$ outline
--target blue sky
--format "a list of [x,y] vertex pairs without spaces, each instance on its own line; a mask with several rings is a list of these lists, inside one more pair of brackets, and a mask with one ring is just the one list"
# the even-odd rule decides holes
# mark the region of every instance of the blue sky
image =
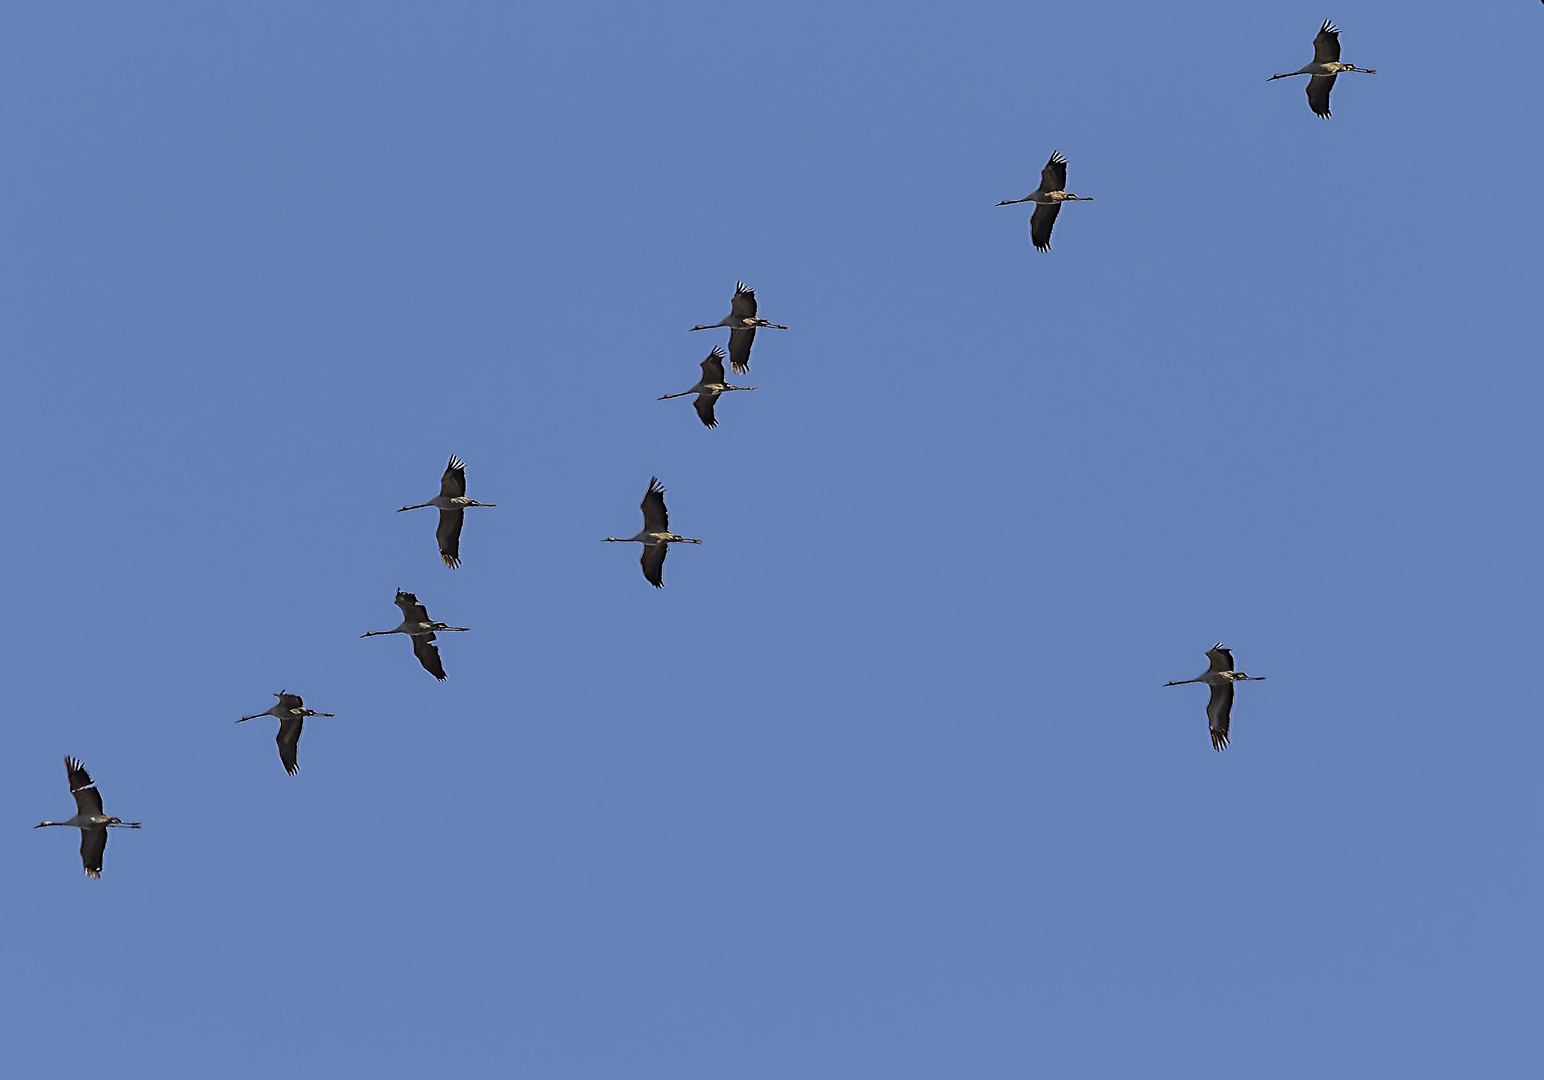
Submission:
[[[552,1078],[1537,1076],[1540,1052],[1538,616],[1541,90],[1544,7],[1522,2],[1454,10],[1433,4],[1112,4],[533,7],[353,4],[15,5],[0,15],[0,269],[9,751],[0,763],[0,1045],[18,1077],[510,1076]],[[749,381],[705,431],[686,402],[653,399],[691,384],[737,278],[788,331],[759,338]],[[84,759],[113,812],[146,827],[112,835],[102,881],[82,877],[72,835],[27,828],[71,812],[61,756]],[[672,553],[658,593],[608,535],[633,533],[649,476],[668,486],[673,526],[707,543]],[[1201,687],[1159,688],[1200,671],[1218,638],[1267,682],[1240,688],[1229,751],[1210,750]],[[392,512],[431,495],[449,453],[464,457],[474,498],[458,572],[439,565],[431,515]],[[1330,122],[1310,115],[1300,82],[1265,82],[1306,62],[1325,16],[1341,25],[1345,60],[1380,72],[1340,79]],[[357,640],[397,621],[397,586],[471,632],[441,642],[449,682],[430,679],[400,639]],[[1029,247],[1022,196],[1053,149],[1070,158],[1069,187],[1097,201],[1064,208],[1048,255]],[[307,724],[297,779],[282,773],[269,720],[234,726],[283,686],[338,717]]]

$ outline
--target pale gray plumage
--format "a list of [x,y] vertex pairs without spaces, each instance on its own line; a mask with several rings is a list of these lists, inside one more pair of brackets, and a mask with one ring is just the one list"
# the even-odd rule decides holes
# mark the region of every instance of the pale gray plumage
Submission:
[[85,874],[92,879],[100,879],[107,838],[107,829],[114,827],[139,829],[142,823],[128,822],[105,814],[100,793],[83,764],[66,755],[65,762],[69,787],[77,806],[77,813],[65,822],[42,821],[35,828],[62,826],[78,827],[81,831],[80,853]]
[[1068,201],[1093,201],[1092,197],[1082,197],[1065,191],[1067,176],[1067,159],[1058,152],[1054,152],[1042,172],[1040,186],[1028,195],[1019,199],[1000,201],[997,206],[1013,205],[1033,201],[1037,206],[1031,217],[1029,227],[1031,240],[1036,249],[1043,252],[1050,250],[1051,233],[1062,203]]
[[693,405],[702,423],[711,430],[719,425],[715,415],[715,404],[722,393],[743,390],[756,390],[756,387],[740,387],[729,384],[725,381],[724,361],[725,355],[721,348],[714,346],[708,357],[701,362],[702,377],[692,388],[680,393],[662,395],[657,400],[667,400],[693,394],[697,395]]
[[757,327],[785,330],[789,327],[770,322],[757,316],[758,306],[755,290],[748,287],[742,282],[738,282],[732,300],[731,313],[717,323],[694,326],[690,329],[694,331],[725,327],[730,328],[729,351],[730,369],[737,374],[745,374],[748,370],[750,354]]
[[1364,69],[1340,62],[1341,48],[1338,28],[1327,18],[1314,40],[1315,55],[1313,61],[1294,72],[1280,73],[1271,76],[1268,81],[1305,74],[1310,76],[1306,91],[1311,110],[1321,118],[1330,118],[1330,94],[1338,74],[1349,72],[1376,74],[1376,69]]
[[637,535],[628,538],[606,537],[603,542],[638,542],[644,545],[640,561],[643,574],[648,581],[657,588],[663,588],[663,565],[670,543],[702,544],[702,540],[680,536],[670,531],[668,511],[664,501],[664,489],[657,477],[652,477],[640,506],[644,519],[644,527]]
[[391,630],[366,632],[362,637],[404,634],[410,637],[414,654],[426,671],[442,682],[447,678],[437,647],[433,644],[437,632],[466,632],[471,628],[450,626],[446,623],[430,620],[424,605],[419,602],[415,594],[406,592],[398,588],[394,601],[404,614],[403,622]]
[[1209,660],[1209,668],[1197,678],[1167,682],[1165,686],[1181,685],[1191,683],[1206,683],[1211,691],[1207,709],[1208,723],[1214,749],[1220,752],[1229,745],[1231,710],[1234,697],[1234,683],[1238,681],[1262,681],[1266,678],[1235,671],[1232,651],[1219,642],[1206,653]]
[[466,498],[465,463],[453,454],[442,477],[440,494],[426,503],[401,507],[398,512],[436,506],[440,512],[436,535],[437,543],[445,565],[451,569],[460,568],[459,543],[464,522],[464,509],[468,507],[494,507],[498,504],[485,504]]
[[279,719],[280,724],[276,738],[280,759],[287,773],[292,776],[298,774],[298,745],[305,717],[334,717],[331,712],[320,712],[305,707],[302,697],[282,690],[273,694],[278,700],[274,705],[260,713],[241,717],[236,723],[246,722],[264,716],[273,716]]

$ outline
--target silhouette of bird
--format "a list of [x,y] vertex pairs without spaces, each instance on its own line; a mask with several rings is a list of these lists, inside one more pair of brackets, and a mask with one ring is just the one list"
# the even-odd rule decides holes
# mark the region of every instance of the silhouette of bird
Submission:
[[750,353],[757,328],[770,328],[786,330],[786,326],[778,325],[757,317],[758,306],[755,291],[738,281],[732,300],[731,313],[717,323],[694,326],[690,330],[695,331],[723,327],[730,327],[729,354],[731,370],[737,374],[745,374],[748,370]]
[[663,395],[657,400],[666,400],[694,394],[698,395],[693,405],[703,424],[710,429],[718,427],[714,409],[717,399],[725,392],[741,390],[756,390],[756,387],[738,387],[726,383],[723,362],[725,354],[718,346],[714,346],[707,358],[701,362],[702,377],[692,388],[680,393]]
[[464,508],[469,507],[493,507],[498,504],[485,504],[466,498],[465,463],[453,454],[442,477],[440,494],[427,503],[401,507],[398,512],[436,506],[440,512],[437,534],[437,542],[445,565],[452,569],[460,567],[459,542],[464,521]]
[[107,838],[107,830],[112,827],[141,828],[141,822],[123,822],[120,818],[104,815],[101,795],[84,766],[72,757],[66,756],[65,762],[69,787],[77,806],[77,814],[65,822],[43,821],[33,828],[64,825],[81,829],[80,855],[86,877],[100,879]]
[[1315,55],[1313,61],[1296,71],[1276,74],[1270,77],[1268,81],[1304,74],[1310,75],[1306,91],[1311,110],[1321,118],[1330,118],[1330,92],[1339,73],[1352,72],[1375,74],[1376,69],[1363,69],[1339,62],[1341,51],[1338,28],[1327,18],[1314,40]]
[[644,519],[644,527],[637,535],[628,538],[606,537],[603,542],[638,542],[644,545],[640,561],[644,577],[657,588],[663,588],[662,569],[670,543],[701,544],[703,540],[683,537],[670,532],[667,509],[664,500],[664,489],[656,477],[652,479],[640,505]]
[[332,713],[319,712],[305,707],[301,697],[281,690],[273,695],[279,700],[268,709],[260,713],[241,717],[236,723],[246,722],[264,716],[275,716],[281,721],[276,738],[280,759],[287,773],[292,776],[298,773],[298,745],[305,718],[311,716],[334,717]]
[[1235,671],[1232,652],[1219,642],[1205,654],[1211,662],[1207,670],[1194,679],[1173,681],[1163,684],[1169,686],[1193,683],[1206,683],[1211,689],[1207,713],[1213,748],[1219,752],[1229,745],[1230,714],[1234,696],[1234,683],[1238,681],[1263,681],[1266,677],[1258,677]]
[[1082,197],[1066,192],[1067,160],[1058,152],[1054,152],[1042,172],[1040,187],[1023,198],[998,202],[997,206],[1013,205],[1025,202],[1033,202],[1037,204],[1029,223],[1030,238],[1037,250],[1044,252],[1050,250],[1051,233],[1062,203],[1066,201],[1093,201],[1092,197]]
[[414,654],[424,668],[438,680],[445,681],[447,677],[437,648],[434,644],[436,631],[465,632],[471,628],[455,627],[429,619],[425,606],[420,603],[415,595],[398,589],[394,601],[404,614],[403,622],[391,630],[367,632],[360,637],[381,636],[400,633],[410,636]]

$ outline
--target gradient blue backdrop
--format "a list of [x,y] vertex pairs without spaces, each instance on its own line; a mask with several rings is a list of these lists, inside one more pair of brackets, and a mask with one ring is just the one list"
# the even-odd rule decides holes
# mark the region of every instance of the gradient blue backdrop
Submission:
[[[1537,1077],[1541,1059],[1538,660],[1542,5],[1121,3],[780,5],[14,4],[0,14],[0,348],[4,361],[5,754],[0,761],[0,1055],[12,1077],[1075,1078]],[[690,385],[737,277],[789,331],[760,337],[747,393],[723,400],[716,432],[660,394]],[[74,834],[27,829],[72,812],[60,756],[84,759],[114,812],[146,828],[113,834],[100,883],[81,876]],[[662,593],[603,535],[634,532],[650,475],[668,485],[674,525],[707,543],[672,553]],[[1239,690],[1231,750],[1209,748],[1202,687],[1159,688],[1198,672],[1219,637],[1268,681]],[[1342,25],[1346,59],[1381,73],[1341,78],[1330,122],[1309,114],[1301,84],[1264,81],[1305,62],[1326,14]],[[392,513],[431,494],[452,451],[480,499],[454,573],[434,553],[432,513]],[[445,685],[419,670],[402,639],[357,640],[397,621],[396,586],[473,632],[444,640]],[[1068,155],[1072,190],[1048,256],[1028,246],[1022,196],[1053,149]],[[283,686],[338,717],[307,724],[298,779],[282,773],[269,720],[233,727]]]

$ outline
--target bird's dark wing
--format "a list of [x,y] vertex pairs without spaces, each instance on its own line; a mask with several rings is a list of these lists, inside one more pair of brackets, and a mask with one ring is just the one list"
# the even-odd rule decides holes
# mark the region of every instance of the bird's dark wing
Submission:
[[1210,731],[1214,749],[1220,751],[1228,746],[1231,708],[1234,698],[1234,683],[1225,682],[1219,685],[1212,685],[1207,711]]
[[434,634],[426,635],[412,635],[412,641],[413,651],[423,668],[440,681],[446,681],[446,676],[437,646],[433,644]]
[[299,709],[303,707],[303,700],[301,696],[290,694],[286,692],[281,692],[278,696],[278,704],[285,709]]
[[1341,46],[1339,40],[1339,31],[1330,20],[1326,19],[1314,40],[1315,55],[1314,59],[1316,63],[1338,62],[1341,55]]
[[442,559],[447,567],[454,569],[461,565],[459,554],[459,542],[464,522],[464,510],[458,507],[453,509],[441,509],[437,531],[437,540]]
[[729,340],[729,356],[731,370],[737,374],[744,374],[748,372],[750,354],[755,335],[755,328],[731,329]]
[[720,395],[718,392],[702,392],[697,395],[694,402],[694,406],[699,417],[704,425],[710,429],[718,427],[714,411],[715,403]]
[[1306,91],[1311,110],[1322,119],[1331,117],[1330,104],[1330,92],[1336,80],[1336,75],[1322,76],[1311,76],[1307,86]]
[[88,877],[99,879],[101,874],[108,830],[105,826],[93,828],[85,828],[81,830],[82,834],[80,850],[84,871]]
[[65,761],[70,789],[75,799],[79,813],[102,815],[102,800],[100,794],[82,763],[66,755]]
[[395,602],[402,611],[405,619],[414,622],[425,622],[429,621],[426,609],[418,600],[415,594],[399,590]]
[[668,544],[644,545],[640,561],[643,573],[646,579],[657,588],[663,588],[663,566],[668,550]]
[[449,497],[456,498],[464,497],[466,488],[465,477],[465,463],[453,454],[442,477],[441,488],[441,494]]
[[643,513],[645,532],[669,532],[668,513],[664,500],[664,488],[657,478],[651,478],[649,487],[640,505]]
[[732,299],[731,317],[737,319],[756,316],[758,307],[755,292],[740,282],[737,282],[735,293]]
[[705,360],[701,362],[702,381],[706,383],[721,383],[725,381],[724,361],[725,355],[721,348],[715,346]]
[[1042,178],[1040,188],[1041,192],[1065,191],[1067,171],[1067,161],[1059,152],[1055,152],[1042,171]]
[[303,726],[303,717],[295,716],[281,719],[276,739],[280,759],[287,773],[292,776],[298,774],[298,746]]
[[1061,207],[1060,203],[1037,205],[1030,221],[1030,234],[1032,242],[1036,249],[1043,252],[1050,250],[1050,241],[1053,227]]
[[1234,670],[1234,660],[1231,650],[1223,647],[1220,643],[1205,654],[1210,662],[1208,673],[1230,671]]

